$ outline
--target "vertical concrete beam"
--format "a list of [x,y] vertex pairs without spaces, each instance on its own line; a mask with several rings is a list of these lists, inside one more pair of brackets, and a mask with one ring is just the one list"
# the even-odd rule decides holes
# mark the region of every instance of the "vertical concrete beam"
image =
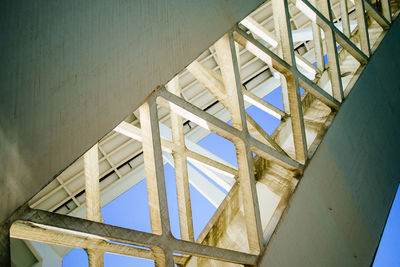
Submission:
[[98,249],[89,249],[85,250],[87,251],[89,263],[89,267],[100,267],[104,266],[104,255],[103,251],[99,251]]
[[[142,142],[148,194],[151,224],[153,234],[160,235],[167,238],[171,236],[166,191],[163,165],[161,145],[160,134],[158,122],[157,106],[154,98],[151,98],[139,108],[142,133],[144,137]],[[172,251],[166,251],[160,248],[153,248],[153,252],[155,256],[155,260],[156,266],[174,266],[172,255]]]
[[[298,79],[292,74],[285,75],[291,119],[294,143],[296,160],[302,163],[305,163],[307,159],[307,148],[304,123]],[[274,14],[275,25],[279,25],[277,31],[279,34],[282,51],[282,57],[289,65],[295,66],[295,59],[289,15],[288,10],[288,4],[286,0],[272,0],[272,6]]]
[[102,221],[101,213],[100,196],[99,174],[98,153],[98,146],[96,143],[90,150],[85,153],[84,158],[84,166],[85,184],[86,206],[86,215],[87,219],[98,222]]
[[[96,144],[84,154],[84,165],[85,185],[86,207],[86,219],[98,222],[102,222],[101,211],[100,193],[99,176],[98,149],[98,144]],[[103,251],[96,249],[86,249],[89,260],[89,267],[102,267],[104,264],[104,255]]]
[[[192,216],[189,185],[187,160],[183,124],[182,117],[172,110],[171,110],[170,114],[172,134],[172,138],[175,150],[172,153],[174,160],[175,176],[176,180],[177,196],[179,217],[180,227],[181,239],[189,241],[194,241]],[[179,77],[175,76],[167,85],[167,89],[172,93],[180,97],[181,97],[181,91],[179,83]]]
[[347,0],[340,0],[340,7],[341,17],[341,21],[343,32],[344,33],[346,37],[350,38],[351,33],[350,31],[349,14]]
[[[334,31],[331,27],[335,27],[332,25],[324,28],[324,37],[325,35],[328,63],[328,68],[329,66],[328,73],[330,78],[333,98],[334,97],[337,101],[341,102],[344,97],[339,62],[338,54],[336,46],[336,40],[335,36]],[[332,23],[332,12],[330,6],[330,0],[320,0],[320,5],[319,7],[323,16],[325,16]]]
[[[245,140],[238,140],[235,144],[238,165],[239,179],[241,191],[243,198],[243,203],[246,221],[247,232],[250,252],[258,254],[263,246],[263,238],[258,200],[255,182],[252,158],[250,147]],[[242,134],[248,136],[246,117],[244,106],[244,102],[242,94],[242,85],[240,80],[238,63],[235,51],[235,46],[232,34],[226,34],[219,40],[215,44],[216,51],[224,85],[231,104],[231,114],[232,124],[236,129],[241,130]]]
[[[279,76],[281,87],[282,94],[283,108],[286,113],[290,114],[290,107],[288,93],[287,83],[285,77],[281,72]],[[283,26],[279,24],[279,18],[276,13],[276,12],[273,11],[274,23],[274,28],[278,38],[278,46],[276,51],[278,56],[282,57],[282,52],[283,52],[281,37],[279,33],[280,33],[280,28]]]
[[355,0],[355,7],[358,29],[360,40],[360,44],[361,50],[363,53],[369,57],[371,53],[370,47],[370,43],[369,39],[368,28],[365,13],[364,0]]
[[382,7],[382,8],[383,15],[386,19],[389,23],[390,22],[392,21],[392,17],[390,4],[390,0],[383,0],[381,1]]

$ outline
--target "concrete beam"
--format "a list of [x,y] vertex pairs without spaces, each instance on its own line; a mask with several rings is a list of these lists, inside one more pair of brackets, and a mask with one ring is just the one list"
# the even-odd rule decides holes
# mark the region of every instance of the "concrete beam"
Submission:
[[[307,147],[304,124],[299,84],[297,77],[296,78],[293,73],[285,76],[286,84],[286,89],[288,97],[288,103],[291,117],[291,121],[295,151],[295,159],[304,164],[307,160]],[[283,60],[292,66],[296,66],[296,62],[291,30],[289,13],[288,12],[288,3],[284,0],[272,0],[272,5],[276,30],[279,34],[281,51]]]
[[[171,233],[167,200],[162,156],[160,135],[158,123],[157,110],[157,106],[155,99],[151,98],[139,107],[140,116],[140,120],[142,135],[147,137],[142,139],[142,144],[144,159],[144,163],[146,174],[146,180],[149,204],[152,233],[165,238],[172,235]],[[172,251],[166,247],[156,247],[152,249],[155,256],[155,262],[156,266],[174,266],[172,255]]]
[[[99,173],[98,150],[98,144],[96,144],[84,154],[84,160],[85,189],[86,209],[86,219],[102,223],[100,194]],[[98,250],[95,248],[89,248],[85,251],[87,251],[89,262],[89,267],[102,267],[104,264],[104,255],[103,251]]]
[[91,220],[98,222],[102,221],[101,213],[100,196],[99,174],[98,153],[98,146],[96,143],[89,151],[85,153],[84,158],[85,187],[86,209],[86,219]]
[[17,219],[25,224],[34,225],[43,229],[55,231],[66,234],[72,234],[86,238],[90,236],[95,238],[113,241],[123,243],[153,248],[167,247],[174,247],[176,251],[184,254],[221,260],[223,261],[249,265],[254,265],[257,258],[255,255],[214,247],[207,246],[187,241],[174,239],[172,235],[162,236],[150,233],[138,231],[100,223],[78,218],[49,212],[40,210],[33,210],[26,207],[12,218]]
[[355,0],[355,9],[357,21],[359,38],[360,38],[360,43],[361,51],[366,55],[369,57],[371,54],[370,39],[369,41],[368,27],[365,12],[364,0]]
[[390,12],[390,8],[388,6],[388,1],[384,0],[381,2],[384,15],[383,15],[378,11],[376,9],[368,0],[363,0],[364,6],[364,8],[368,15],[372,17],[384,30],[388,30],[390,27],[390,17],[388,13]]
[[[188,168],[184,133],[182,117],[173,111],[171,111],[170,114],[172,134],[172,138],[174,150],[172,153],[174,160],[174,165],[176,182],[178,207],[179,221],[181,237],[183,240],[194,241],[193,226],[191,204],[189,187]],[[175,76],[167,85],[167,89],[174,94],[181,97],[181,91],[179,83],[179,77]]]
[[[31,227],[28,225],[15,224],[11,226],[10,233],[11,237],[20,239],[29,240],[55,245],[64,246],[74,248],[80,248],[88,250],[94,250],[133,257],[138,257],[153,260],[155,259],[151,251],[146,249],[113,243],[100,239],[90,239],[79,236],[57,232],[52,230],[35,227]],[[178,264],[184,263],[186,259],[184,257],[174,256],[174,262]]]
[[[253,158],[250,146],[246,139],[234,141],[236,151],[239,175],[240,189],[242,195],[248,241],[249,247],[251,253],[259,253],[263,246],[263,240],[259,206],[255,184],[253,165]],[[226,90],[226,94],[229,100],[230,106],[232,126],[248,137],[247,121],[242,92],[242,84],[240,78],[239,69],[233,36],[232,33],[225,35],[215,43],[215,47],[219,65],[221,70],[222,79]]]
[[340,11],[342,27],[343,33],[344,33],[346,37],[350,38],[351,36],[350,26],[349,13],[348,7],[347,0],[340,0]]

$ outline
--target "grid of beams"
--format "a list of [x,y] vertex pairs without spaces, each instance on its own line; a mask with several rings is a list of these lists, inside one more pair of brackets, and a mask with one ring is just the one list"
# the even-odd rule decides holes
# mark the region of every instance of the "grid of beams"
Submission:
[[[106,191],[116,186],[132,174],[142,169],[141,148],[140,144],[131,139],[126,138],[113,131],[99,142],[100,162],[101,192]],[[70,168],[57,179],[61,182],[54,181],[47,189],[46,193],[31,200],[32,207],[68,214],[74,214],[81,209],[85,202],[84,195],[83,165],[78,159],[74,168]],[[251,92],[254,88],[253,83],[247,83],[257,77],[258,83],[264,82],[270,77],[264,74],[269,73],[268,65],[253,55],[246,49],[240,49],[242,82],[246,84],[247,92]],[[213,100],[207,91],[199,90],[200,82],[185,69],[179,76],[182,89],[182,96],[189,101],[204,109],[213,104]],[[272,10],[271,2],[267,2],[241,23],[248,26],[246,20],[252,21],[263,30],[271,33],[272,17],[268,15]],[[292,31],[294,36],[303,36],[306,29],[312,25],[314,34],[319,32],[314,30],[315,23],[302,19],[303,15],[293,4],[289,2],[289,9],[292,15],[290,21],[297,26]],[[300,59],[304,47],[307,51],[314,52],[318,46],[310,44],[316,40],[294,38],[294,47],[301,50],[295,54],[297,62],[301,67],[305,66],[314,67],[306,60]],[[217,63],[214,49],[212,47],[199,58],[199,62],[217,72],[219,68]],[[337,1],[331,1],[332,9],[334,14],[340,13],[339,6],[341,2]],[[194,132],[197,126],[188,123],[184,125],[185,133]],[[168,115],[160,114],[160,120],[166,124],[170,124]],[[350,13],[354,11],[354,4],[350,1],[346,1]],[[217,114],[221,107],[218,103],[212,108],[212,113]],[[335,15],[335,26],[340,20],[340,15]],[[137,119],[128,121],[138,125]],[[277,44],[278,38],[273,33],[273,37]],[[324,59],[315,61],[322,63]],[[249,103],[247,95],[245,101]]]
[[[205,111],[186,99],[180,85],[182,74],[173,78],[167,85],[156,89],[134,115],[139,116],[120,124],[108,138],[118,133],[128,138],[121,147],[135,140],[141,142],[148,194],[152,234],[113,226],[102,223],[100,208],[100,177],[112,169],[120,180],[124,176],[110,159],[111,152],[106,153],[100,141],[83,156],[84,169],[65,182],[59,178],[57,190],[65,189],[69,196],[62,203],[72,199],[78,207],[82,205],[76,198],[76,192],[84,189],[86,201],[86,220],[49,212],[32,209],[50,197],[52,193],[41,195],[30,207],[24,207],[13,216],[10,237],[32,240],[71,247],[79,247],[88,250],[90,266],[103,266],[102,254],[108,252],[154,260],[157,266],[171,266],[175,263],[184,265],[190,257],[194,256],[253,266],[277,224],[298,180],[284,181],[283,189],[277,190],[281,198],[269,223],[266,232],[262,229],[257,195],[253,152],[270,163],[272,173],[279,174],[278,181],[286,173],[300,174],[314,149],[307,141],[305,121],[306,97],[302,98],[300,88],[304,89],[307,95],[333,110],[338,110],[345,96],[342,78],[340,55],[353,56],[361,65],[366,64],[373,51],[369,33],[367,16],[371,17],[384,31],[390,27],[392,16],[389,1],[382,3],[382,14],[367,0],[355,0],[353,9],[356,15],[357,29],[351,31],[349,15],[351,3],[346,0],[340,0],[340,17],[336,14],[329,0],[312,1],[300,0],[272,0],[274,32],[270,31],[252,17],[257,15],[256,11],[219,40],[209,51],[216,64],[213,68],[206,67],[201,61],[194,61],[187,69],[228,112],[232,121],[232,125]],[[247,239],[249,249],[247,253],[205,245],[194,241],[189,189],[188,161],[192,161],[232,177],[232,181],[219,181],[230,184],[227,189],[239,187],[245,216]],[[239,54],[250,53],[280,78],[284,101],[287,105],[283,111],[268,103],[245,88]],[[225,163],[189,149],[185,142],[185,120],[228,139],[235,145],[238,167],[234,168]],[[176,176],[181,240],[172,237],[170,228],[164,176],[162,151],[172,152]],[[246,113],[245,106],[246,102],[258,107],[267,113],[288,123],[295,153],[290,153],[276,140],[276,136],[269,135]],[[310,19],[316,67],[296,51],[297,44],[292,29],[299,27],[294,18],[301,15]],[[159,105],[169,111],[169,118],[172,131],[172,140],[163,137],[160,131],[158,109]],[[72,192],[65,187],[83,173],[85,180],[85,187]],[[100,162],[108,162],[110,168],[99,175]],[[323,61],[324,47],[328,60],[327,65]],[[304,71],[313,74],[314,80],[305,75]],[[341,20],[342,32],[336,25]],[[300,11],[294,16],[292,7]],[[357,33],[359,45],[353,40]],[[266,8],[269,2],[259,9]],[[244,49],[238,50],[237,44]],[[226,200],[231,200],[229,193]],[[49,209],[55,211],[55,206]]]
[[[99,150],[101,154],[99,165],[101,169],[100,175],[102,183],[107,183],[107,186],[101,188],[102,192],[106,191],[127,178],[131,174],[136,172],[141,169],[142,163],[140,161],[141,146],[133,140],[125,138],[116,132],[112,132],[99,142]],[[63,173],[58,179],[60,183],[54,181],[44,194],[39,197],[34,198],[31,203],[31,207],[58,212],[65,214],[73,214],[79,211],[84,205],[85,199],[80,197],[84,190],[83,167],[79,159],[75,164],[76,168],[70,168]],[[268,66],[263,62],[245,49],[240,50],[242,82],[246,84],[246,93],[251,93],[258,85],[267,81],[270,79]],[[192,76],[188,70],[184,70],[179,74],[182,91],[182,96],[187,100],[204,109],[213,104],[213,100],[207,92],[199,89],[200,82]],[[271,8],[271,3],[267,2],[252,14],[253,17],[262,17],[258,21],[259,25],[266,29],[272,20],[268,15]],[[199,58],[199,62],[217,72],[219,68],[217,63],[214,49],[212,47]],[[308,23],[299,21],[299,13],[290,19],[295,22],[300,27],[308,27]],[[185,126],[185,133],[196,131],[197,126],[187,123]],[[217,116],[220,113],[221,105],[216,104],[211,112]],[[165,124],[168,124],[169,116],[160,113],[160,121]],[[250,102],[250,98],[245,95],[245,101],[254,105],[254,101]],[[302,42],[297,42],[295,46],[299,47],[307,41]],[[267,102],[262,107],[272,107]],[[136,118],[135,121],[128,121],[138,126]],[[278,108],[273,107],[275,112],[280,112]],[[248,82],[253,80],[257,76],[257,82]],[[117,157],[118,154],[126,155],[125,157]],[[132,151],[128,156],[126,151]],[[80,183],[79,187],[75,186]]]

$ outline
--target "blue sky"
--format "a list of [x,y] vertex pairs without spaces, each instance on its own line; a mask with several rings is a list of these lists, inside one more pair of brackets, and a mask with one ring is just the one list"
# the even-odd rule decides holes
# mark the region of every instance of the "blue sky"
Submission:
[[383,267],[392,266],[390,267],[400,266],[400,229],[399,225],[400,221],[400,187],[399,187],[388,218],[381,240],[373,265],[373,267]]

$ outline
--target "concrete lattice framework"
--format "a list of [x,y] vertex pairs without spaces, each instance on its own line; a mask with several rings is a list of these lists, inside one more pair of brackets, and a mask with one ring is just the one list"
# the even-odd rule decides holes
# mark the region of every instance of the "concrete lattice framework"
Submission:
[[[27,207],[20,208],[3,227],[1,260],[9,264],[8,231],[11,237],[86,249],[88,253],[90,266],[103,266],[103,252],[108,252],[154,260],[157,266],[173,266],[174,262],[178,264],[189,264],[191,256],[255,266],[278,222],[304,168],[322,137],[334,114],[338,109],[384,34],[390,27],[392,16],[389,1],[382,1],[382,14],[367,0],[355,0],[354,5],[358,27],[351,32],[348,1],[340,0],[342,31],[334,24],[330,0],[313,3],[304,0],[292,1],[295,6],[312,21],[312,30],[316,67],[305,58],[295,52],[288,2],[284,0],[271,0],[275,27],[275,35],[267,30],[249,16],[214,44],[215,56],[221,73],[213,71],[196,60],[186,68],[222,105],[230,114],[232,126],[185,100],[181,94],[179,76],[174,77],[167,85],[156,88],[139,109],[140,128],[125,121],[113,130],[141,142],[146,175],[152,234],[103,224],[100,210],[99,161],[98,150],[104,155],[97,143],[84,156],[84,163],[86,220]],[[213,218],[220,216],[238,192],[243,208],[249,251],[221,248],[194,239],[190,200],[188,166],[187,161],[195,162],[232,179],[218,182],[229,184],[230,193],[226,196]],[[279,76],[283,93],[284,111],[280,110],[246,89],[241,78],[237,44],[253,54],[267,64],[271,71]],[[236,147],[238,169],[187,148],[182,119],[188,120],[231,141]],[[170,229],[163,166],[163,150],[172,154],[175,168],[181,239],[173,238]],[[270,189],[280,197],[280,201],[268,223],[266,230],[262,227],[255,175],[268,167],[275,176],[265,180]],[[293,152],[289,151],[291,145],[283,145],[276,136],[269,136],[245,110],[245,101],[282,120],[280,130],[292,139]],[[314,99],[329,109],[329,114],[310,145],[307,141],[306,110]],[[158,105],[169,110],[172,133],[172,142],[160,134],[158,111]],[[353,57],[360,65],[344,88],[342,81],[341,63],[347,55]],[[370,17],[384,30],[372,42],[368,30]],[[107,240],[146,247],[152,250],[108,242]],[[300,69],[315,74],[311,81]],[[206,230],[210,232],[218,218],[209,223]],[[328,64],[323,63],[323,46],[327,54]],[[300,96],[300,87],[306,90],[306,97]],[[356,46],[355,35],[360,44],[360,48]],[[112,167],[118,175],[118,166]],[[342,47],[338,51],[337,43]],[[258,154],[255,159],[252,153]],[[322,39],[321,28],[324,34]]]

